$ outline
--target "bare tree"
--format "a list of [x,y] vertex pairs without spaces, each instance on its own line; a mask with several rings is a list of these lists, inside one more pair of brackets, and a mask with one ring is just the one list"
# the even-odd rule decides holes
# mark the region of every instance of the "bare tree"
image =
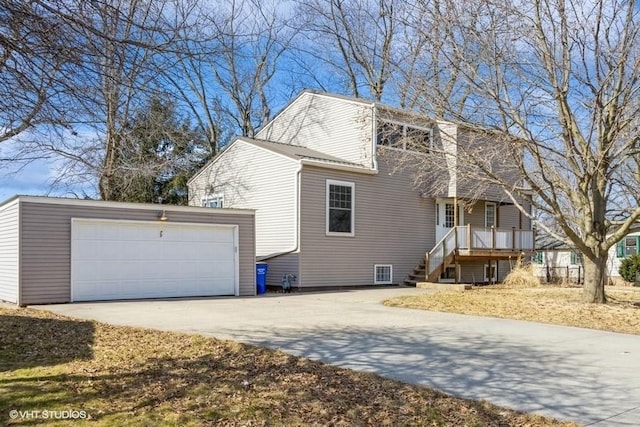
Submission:
[[394,74],[398,63],[403,57],[404,48],[397,41],[401,31],[400,27],[405,18],[407,4],[390,0],[373,1],[369,0],[313,0],[298,2],[298,16],[304,16],[308,19],[305,23],[307,42],[302,49],[306,50],[314,62],[319,61],[331,67],[334,73],[344,79],[345,89],[355,97],[370,97],[378,101],[382,99],[387,84]]
[[187,46],[176,54],[176,67],[168,70],[166,77],[176,90],[180,98],[196,118],[200,126],[209,136],[214,153],[226,142],[225,125],[245,136],[253,136],[257,128],[271,118],[274,92],[278,89],[278,77],[283,74],[283,59],[296,32],[287,24],[287,12],[279,9],[279,3],[253,0],[226,0],[216,3],[215,9],[205,5],[198,9],[196,23],[183,38]]
[[[471,20],[448,13],[442,18],[451,23],[454,39],[439,48],[469,96],[439,99],[446,116],[479,125],[473,132],[474,137],[458,143],[459,178],[469,182],[499,185],[517,205],[523,198],[531,201],[540,213],[553,217],[561,233],[548,229],[554,236],[570,243],[583,252],[585,267],[584,302],[605,303],[606,264],[609,248],[622,238],[640,217],[640,163],[638,115],[640,82],[639,10],[635,1],[610,1],[546,0],[494,2],[488,0],[476,2],[476,10],[481,19]],[[523,179],[514,181],[512,172],[517,172]],[[462,38],[464,43],[455,43],[456,36]]]
[[70,108],[66,101],[73,89],[65,77],[70,68],[74,68],[80,60],[78,53],[73,48],[73,39],[65,30],[64,23],[54,14],[49,13],[36,2],[27,2],[11,0],[1,0],[0,8],[0,142],[7,141],[35,127],[50,125],[65,125],[68,119],[67,114]]
[[[482,15],[482,9],[477,8],[477,3],[473,0],[418,0],[404,18],[402,39],[398,44],[403,47],[403,56],[397,60],[398,75],[394,81],[395,97],[402,108],[426,113],[440,119],[458,116],[471,92],[471,87],[465,83],[458,67],[451,63],[453,51],[459,55],[473,57],[475,44],[466,37],[462,29],[476,26]],[[480,65],[475,62],[469,62],[469,67]],[[453,104],[459,108],[452,108]]]
[[[171,48],[180,23],[171,18],[174,5],[171,0],[158,1],[140,0],[118,0],[110,2],[57,1],[36,1],[42,12],[54,16],[71,42],[69,46],[78,60],[73,69],[66,70],[65,78],[73,89],[62,101],[68,105],[73,105],[73,112],[66,117],[67,130],[36,139],[23,147],[23,151],[38,152],[42,155],[66,159],[65,172],[75,171],[82,176],[88,174],[97,179],[100,197],[105,200],[119,200],[118,172],[122,163],[129,160],[122,158],[123,128],[132,118],[133,112],[160,90],[158,79],[159,71],[159,58]],[[74,176],[66,175],[67,180],[72,180]]]

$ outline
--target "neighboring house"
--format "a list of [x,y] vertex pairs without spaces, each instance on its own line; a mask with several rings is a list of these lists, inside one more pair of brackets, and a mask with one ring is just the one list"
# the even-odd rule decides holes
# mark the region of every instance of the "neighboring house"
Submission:
[[623,280],[619,273],[620,266],[623,259],[629,256],[640,253],[640,230],[636,227],[628,234],[609,250],[609,257],[608,262],[609,276],[614,282],[623,281]]
[[[465,195],[456,182],[455,142],[467,140],[472,131],[452,123],[431,120],[364,100],[304,91],[252,138],[239,137],[189,181],[190,204],[216,207],[251,208],[256,210],[256,259],[269,263],[268,286],[279,286],[283,274],[294,274],[298,280],[294,285],[306,288],[408,283],[428,280],[479,282],[502,280],[517,257],[533,250],[533,234],[530,221],[496,188],[487,188],[481,200],[465,204]],[[396,157],[411,149],[423,155],[431,150],[450,153],[442,158],[450,167],[448,190],[441,194],[428,194],[416,188],[410,167],[400,167]]]
[[[535,267],[534,271],[540,278],[548,282],[555,282],[569,279],[573,282],[581,283],[584,278],[584,271],[583,254],[577,249],[546,234],[537,234],[536,239],[536,253],[532,260]],[[619,271],[622,260],[629,256],[640,253],[640,229],[632,227],[632,231],[628,234],[615,245],[609,249],[607,266],[609,278],[615,283],[622,280]]]
[[534,267],[534,273],[543,281],[549,283],[565,282],[582,283],[584,279],[583,255],[579,250],[545,233],[538,233],[536,236],[536,253],[532,260]]

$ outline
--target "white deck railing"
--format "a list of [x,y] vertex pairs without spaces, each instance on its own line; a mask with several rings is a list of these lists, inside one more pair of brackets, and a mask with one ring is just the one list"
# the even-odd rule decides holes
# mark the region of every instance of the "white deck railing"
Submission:
[[529,252],[534,250],[534,230],[523,230],[514,228],[476,227],[469,225],[451,228],[426,256],[426,270],[428,276],[444,262],[445,258],[458,249],[466,250],[513,251]]

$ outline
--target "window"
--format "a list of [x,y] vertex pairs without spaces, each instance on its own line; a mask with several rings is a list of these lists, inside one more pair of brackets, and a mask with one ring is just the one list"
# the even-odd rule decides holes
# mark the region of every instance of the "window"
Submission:
[[537,251],[535,257],[535,263],[538,264],[543,264],[543,252],[541,251]]
[[493,264],[490,265],[486,264],[484,266],[484,281],[487,282],[491,281],[492,282],[496,282],[497,280],[497,271],[496,264],[491,263]]
[[374,265],[374,284],[392,284],[393,279],[392,276],[392,265]]
[[326,185],[326,233],[329,235],[335,235],[354,236],[354,201],[355,183],[327,180]]
[[389,122],[381,122],[377,132],[377,144],[383,146],[426,153],[432,149],[433,139],[433,133],[432,129],[406,125],[404,124]]
[[413,151],[424,152],[429,152],[432,148],[432,130],[430,129],[416,128],[407,126],[405,129],[406,142],[405,143],[405,149]]
[[624,239],[625,245],[625,256],[628,256],[633,255],[638,253],[638,250],[637,239],[634,235],[633,237],[627,237]]
[[223,208],[224,206],[224,196],[220,194],[216,194],[218,195],[213,195],[202,199],[202,206],[204,207],[217,208]]
[[439,226],[440,224],[440,204],[436,204],[436,225]]
[[489,228],[491,227],[495,227],[496,225],[496,203],[486,202],[485,205],[485,227]]
[[640,248],[639,242],[640,236],[629,236],[622,239],[616,246],[616,254],[618,258],[622,258],[633,255],[639,253],[638,249]]
[[445,268],[440,277],[441,280],[455,280],[456,278],[456,267],[454,266],[449,266]]
[[454,225],[454,205],[450,203],[446,203],[445,206],[445,210],[444,227],[448,228],[452,228]]
[[573,265],[582,265],[583,263],[583,255],[581,252],[577,251],[571,251],[570,258],[570,264]]
[[401,125],[392,123],[384,122],[379,127],[377,137],[377,144],[380,145],[397,148],[403,148],[403,128]]

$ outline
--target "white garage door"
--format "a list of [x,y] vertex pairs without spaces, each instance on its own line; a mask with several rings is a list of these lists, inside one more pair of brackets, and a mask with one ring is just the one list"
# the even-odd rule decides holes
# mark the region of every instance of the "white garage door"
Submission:
[[237,295],[237,275],[236,226],[230,225],[188,224],[178,223],[73,219],[71,235],[71,300],[78,301],[192,296]]

